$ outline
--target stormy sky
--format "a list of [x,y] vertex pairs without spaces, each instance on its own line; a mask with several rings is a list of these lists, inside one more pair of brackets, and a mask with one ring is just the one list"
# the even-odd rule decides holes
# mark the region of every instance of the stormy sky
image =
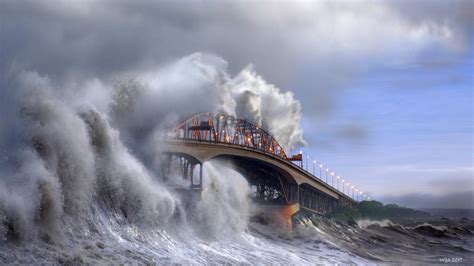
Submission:
[[5,89],[12,74],[24,70],[37,72],[58,84],[90,79],[112,80],[118,77],[139,75],[149,69],[198,52],[215,55],[224,58],[230,73],[236,75],[250,64],[267,82],[285,91],[292,91],[301,104],[303,136],[308,146],[300,148],[314,160],[321,161],[332,170],[346,178],[374,198],[416,207],[472,207],[474,186],[473,145],[473,66],[474,54],[473,1],[465,1],[277,1],[108,1],[70,0],[22,1],[2,0],[0,6],[0,86]]

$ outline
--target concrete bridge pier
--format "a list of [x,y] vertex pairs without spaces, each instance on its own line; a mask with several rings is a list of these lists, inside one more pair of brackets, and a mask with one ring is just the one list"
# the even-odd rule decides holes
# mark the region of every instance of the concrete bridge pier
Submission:
[[[203,164],[201,163],[197,164],[196,164],[191,167],[190,182],[190,188],[193,189],[197,189],[202,190],[203,182]],[[194,167],[198,165],[199,167],[199,183],[195,184],[194,181],[194,176],[193,171],[194,173]]]
[[[189,156],[183,154],[163,153],[161,160],[161,168],[162,178],[164,182],[168,181],[171,170],[173,163],[177,163],[178,168],[183,179],[191,181],[189,187],[193,190],[202,190],[203,184],[203,163]],[[199,168],[199,179],[195,180],[194,171],[197,165]]]

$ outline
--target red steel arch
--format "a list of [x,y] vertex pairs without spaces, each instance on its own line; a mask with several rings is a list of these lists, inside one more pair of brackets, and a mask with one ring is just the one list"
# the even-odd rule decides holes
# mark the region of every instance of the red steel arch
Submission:
[[188,139],[219,143],[224,143],[256,149],[285,159],[289,159],[283,148],[271,134],[260,126],[242,118],[237,118],[226,114],[204,113],[200,113],[192,116],[175,127],[173,137],[181,139]]

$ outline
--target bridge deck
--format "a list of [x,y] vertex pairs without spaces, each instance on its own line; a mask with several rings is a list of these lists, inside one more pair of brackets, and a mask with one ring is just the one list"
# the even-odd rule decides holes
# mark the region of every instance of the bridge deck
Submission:
[[328,184],[321,179],[299,166],[293,163],[289,160],[257,148],[230,143],[202,140],[179,138],[169,138],[163,142],[163,152],[181,153],[190,155],[201,163],[222,155],[231,155],[248,157],[264,161],[282,169],[288,172],[294,177],[298,184],[306,184],[338,200],[343,200],[351,203],[355,203],[357,202],[344,193]]

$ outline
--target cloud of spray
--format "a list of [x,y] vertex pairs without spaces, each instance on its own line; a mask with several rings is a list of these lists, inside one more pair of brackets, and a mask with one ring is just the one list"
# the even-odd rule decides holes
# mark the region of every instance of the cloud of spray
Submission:
[[[172,217],[179,216],[180,201],[159,182],[158,167],[155,163],[159,155],[159,143],[155,141],[158,132],[192,113],[211,111],[246,117],[267,127],[285,146],[303,144],[299,123],[301,116],[301,107],[291,93],[282,93],[279,89],[265,81],[249,67],[233,78],[227,72],[227,63],[220,57],[203,54],[193,54],[163,66],[137,74],[134,78],[112,82],[95,78],[64,83],[52,80],[35,72],[22,71],[11,74],[3,92],[1,111],[9,115],[1,122],[2,130],[0,136],[2,155],[0,162],[0,237],[23,239],[38,234],[56,240],[61,238],[64,221],[68,219],[86,223],[91,214],[91,205],[98,205],[117,214],[125,221],[139,225],[158,226],[167,223]],[[225,231],[236,232],[245,230],[248,213],[247,185],[242,176],[220,165],[206,163],[205,192],[194,217],[203,225],[203,230],[214,236]]]
[[161,185],[157,181],[155,177],[124,147],[119,138],[119,132],[111,128],[105,117],[94,110],[91,110],[86,113],[81,114],[89,129],[89,135],[91,138],[91,143],[97,156],[96,161],[97,189],[98,198],[102,201],[109,207],[118,212],[122,212],[127,219],[135,223],[150,224],[155,225],[167,221],[173,214],[176,208],[176,203],[169,192]]
[[63,213],[77,217],[81,217],[88,208],[92,197],[92,189],[94,181],[94,159],[85,125],[73,110],[55,96],[50,80],[32,72],[21,72],[4,92],[8,92],[6,105],[1,107],[9,115],[2,126],[9,130],[2,136],[0,147],[9,156],[2,158],[0,173],[0,181],[5,189],[0,196],[9,228],[6,233],[11,237],[22,238],[32,236],[33,226],[38,225],[41,231],[55,235],[53,231],[59,231],[59,219]]
[[216,162],[204,163],[204,189],[201,200],[197,203],[195,221],[198,222],[203,232],[206,236],[215,238],[220,237],[232,236],[237,232],[243,232],[247,227],[250,209],[249,186],[245,179],[238,173],[227,166]]
[[[140,162],[136,160],[120,142],[118,132],[110,128],[105,115],[101,115],[90,106],[87,112],[75,108],[63,98],[58,95],[49,80],[32,72],[22,72],[13,80],[8,104],[2,106],[11,116],[1,124],[12,130],[1,137],[1,147],[9,156],[2,158],[0,173],[0,210],[2,238],[17,239],[25,239],[39,234],[57,241],[61,236],[61,221],[69,217],[77,223],[86,222],[91,215],[91,206],[95,199],[121,213],[127,221],[142,224],[155,224],[172,215],[175,209],[175,204],[169,193],[154,181],[153,177]],[[6,142],[17,139],[14,143]]]
[[251,66],[241,71],[232,81],[232,93],[237,102],[237,113],[245,116],[247,114],[257,123],[262,125],[270,131],[283,147],[290,148],[306,145],[306,143],[303,139],[303,133],[301,128],[302,108],[299,101],[295,100],[293,93],[291,91],[283,92],[275,86],[266,82],[262,77],[257,74]]
[[138,139],[149,138],[154,131],[162,128],[164,124],[168,126],[176,125],[179,121],[194,113],[205,112],[222,112],[239,117],[243,117],[262,125],[270,131],[285,148],[305,145],[301,127],[302,108],[291,92],[283,92],[275,86],[268,83],[250,67],[245,68],[235,77],[231,77],[227,70],[227,62],[219,57],[206,54],[197,53],[185,57],[163,67],[138,75],[131,81],[122,82],[118,86],[119,90],[116,99],[116,116],[120,127],[132,133],[131,139]]

